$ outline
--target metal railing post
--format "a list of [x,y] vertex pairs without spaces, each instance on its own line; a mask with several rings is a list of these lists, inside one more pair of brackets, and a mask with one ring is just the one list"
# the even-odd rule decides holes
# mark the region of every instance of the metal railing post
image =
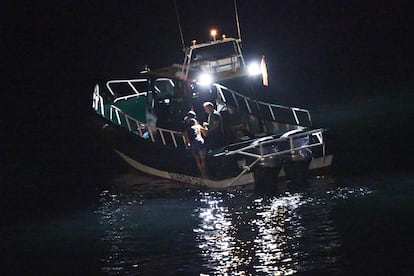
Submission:
[[118,124],[121,125],[121,119],[120,118],[118,109],[115,109],[115,113],[117,118]]
[[130,132],[131,130],[131,128],[130,123],[128,117],[128,115],[124,115],[124,117],[127,123],[128,129]]
[[296,113],[296,111],[297,110],[293,109],[292,110],[296,123],[297,124],[299,125],[299,121],[298,117]]
[[175,147],[177,148],[177,143],[175,138],[174,133],[171,132],[171,136]]
[[159,133],[160,133],[163,144],[164,146],[166,144],[165,139],[163,133],[163,131],[159,129]]
[[139,121],[135,121],[136,123],[137,128],[139,132],[140,137],[143,137],[143,135],[141,127]]

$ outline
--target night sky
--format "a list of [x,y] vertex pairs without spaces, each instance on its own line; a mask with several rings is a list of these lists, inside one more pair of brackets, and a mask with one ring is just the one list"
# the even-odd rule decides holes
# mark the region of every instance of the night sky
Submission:
[[[342,88],[356,82],[370,81],[393,85],[409,80],[411,60],[409,56],[410,25],[408,4],[403,1],[260,1],[238,1],[239,14],[245,55],[255,57],[266,54],[273,84],[283,93],[317,93],[319,89]],[[41,5],[28,1],[6,7],[2,27],[6,33],[2,40],[6,45],[6,56],[7,72],[24,82],[38,80],[58,79],[64,81],[76,81],[80,79],[92,83],[114,77],[134,76],[141,65],[147,64],[153,68],[181,62],[183,57],[173,0],[167,1],[42,1]],[[177,0],[177,4],[186,45],[194,38],[201,42],[208,40],[208,32],[212,26],[229,36],[237,36],[232,0],[220,1],[199,1]],[[79,96],[83,91],[76,91]]]
[[[153,68],[182,62],[183,54],[173,1],[8,1],[2,5],[2,72],[7,85],[3,87],[3,140],[2,160],[7,172],[1,174],[10,182],[10,175],[18,175],[25,180],[40,181],[58,175],[74,176],[84,172],[93,158],[88,150],[90,143],[96,143],[95,139],[86,134],[84,122],[90,111],[92,91],[95,83],[102,83],[108,79],[135,77],[142,65],[146,64]],[[238,6],[244,52],[247,59],[266,56],[272,90],[269,94],[258,96],[280,103],[312,109],[316,106],[384,95],[395,97],[412,91],[412,55],[410,10],[406,1],[239,1]],[[208,40],[208,31],[212,26],[228,36],[237,36],[234,14],[233,0],[209,1],[176,0],[186,45],[194,38],[201,42]]]

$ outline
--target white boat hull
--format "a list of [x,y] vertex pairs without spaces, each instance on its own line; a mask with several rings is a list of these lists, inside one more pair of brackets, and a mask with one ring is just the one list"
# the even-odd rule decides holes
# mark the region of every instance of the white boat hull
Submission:
[[[116,149],[113,150],[127,163],[134,168],[142,172],[155,176],[171,180],[194,185],[195,186],[203,186],[216,189],[221,189],[225,188],[245,185],[254,183],[254,176],[253,172],[248,172],[239,177],[235,180],[236,177],[233,177],[221,180],[214,180],[182,174],[165,171],[154,168],[141,163],[135,160],[129,156]],[[312,171],[326,168],[331,167],[333,155],[325,155],[327,156],[312,159],[307,170]],[[279,173],[279,178],[286,177],[286,173],[283,165]]]

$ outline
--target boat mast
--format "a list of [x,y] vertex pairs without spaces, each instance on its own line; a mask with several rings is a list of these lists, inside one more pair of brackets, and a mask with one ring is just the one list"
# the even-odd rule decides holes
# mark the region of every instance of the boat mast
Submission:
[[238,37],[240,40],[241,42],[241,35],[240,26],[238,12],[237,6],[237,2],[238,1],[234,0],[234,4],[235,14],[237,29],[238,33]]
[[185,48],[185,43],[184,41],[182,29],[179,16],[178,11],[176,0],[174,0],[175,9],[176,13],[177,20],[180,33],[181,41],[182,45],[182,49],[185,50],[186,46]]

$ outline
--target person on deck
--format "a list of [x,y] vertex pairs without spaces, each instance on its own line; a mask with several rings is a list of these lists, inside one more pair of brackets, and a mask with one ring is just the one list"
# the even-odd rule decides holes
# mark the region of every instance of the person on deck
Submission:
[[218,111],[214,109],[213,103],[209,102],[205,102],[203,105],[205,111],[208,115],[208,121],[203,123],[205,138],[206,145],[206,149],[209,150],[215,149],[223,145],[224,137],[224,133],[223,120],[221,115]]
[[185,123],[185,127],[183,132],[185,140],[186,148],[191,150],[193,156],[196,161],[197,166],[200,171],[202,177],[205,178],[207,177],[206,173],[205,158],[205,154],[206,152],[204,143],[204,139],[202,135],[204,129],[199,123],[196,118],[196,115],[194,111],[189,111],[184,119]]

